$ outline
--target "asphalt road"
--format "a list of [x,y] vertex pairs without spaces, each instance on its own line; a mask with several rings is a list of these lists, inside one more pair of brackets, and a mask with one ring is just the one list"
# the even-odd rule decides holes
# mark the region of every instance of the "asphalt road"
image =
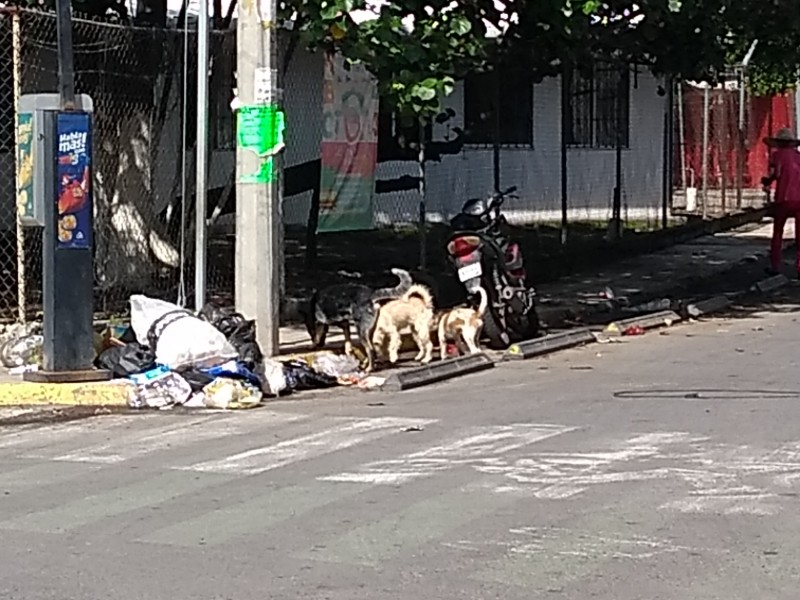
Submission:
[[0,598],[34,600],[290,600],[575,599],[629,600],[796,599],[799,574],[800,396],[798,290],[760,311],[563,353],[541,360],[507,365],[442,386],[396,395],[354,392],[274,404],[267,409],[237,413],[111,415],[65,423],[0,429]]

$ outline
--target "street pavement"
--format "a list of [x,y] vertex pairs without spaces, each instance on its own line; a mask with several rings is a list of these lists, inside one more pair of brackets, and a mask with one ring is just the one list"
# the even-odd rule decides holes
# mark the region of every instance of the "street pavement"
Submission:
[[277,402],[262,410],[222,413],[150,413],[102,416],[65,423],[18,426],[0,429],[0,598],[7,600],[296,600],[534,600],[683,600],[796,599],[800,529],[797,507],[800,488],[800,377],[798,348],[800,291],[794,287],[771,302],[721,318],[565,352],[543,359],[501,365],[493,370],[438,386],[397,394],[350,391]]

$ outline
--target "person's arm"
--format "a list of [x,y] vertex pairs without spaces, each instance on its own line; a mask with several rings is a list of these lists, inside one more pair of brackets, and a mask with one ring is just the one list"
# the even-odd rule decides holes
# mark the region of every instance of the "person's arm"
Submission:
[[780,174],[780,166],[778,162],[775,158],[775,154],[774,152],[770,154],[768,176],[762,177],[761,181],[764,191],[768,191],[771,184],[779,178]]

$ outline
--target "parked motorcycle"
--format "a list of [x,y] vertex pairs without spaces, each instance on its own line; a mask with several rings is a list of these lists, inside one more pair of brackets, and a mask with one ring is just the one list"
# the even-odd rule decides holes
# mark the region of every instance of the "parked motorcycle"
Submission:
[[513,342],[535,337],[539,330],[539,321],[535,304],[535,289],[528,285],[522,253],[518,244],[510,241],[507,235],[508,223],[500,209],[506,198],[515,198],[516,186],[493,194],[484,199],[476,198],[465,201],[460,213],[451,220],[450,225],[453,232],[447,244],[447,252],[460,280],[470,295],[474,294],[479,286],[483,287],[489,298],[489,306],[484,317],[484,335],[488,338],[490,349],[505,349]]

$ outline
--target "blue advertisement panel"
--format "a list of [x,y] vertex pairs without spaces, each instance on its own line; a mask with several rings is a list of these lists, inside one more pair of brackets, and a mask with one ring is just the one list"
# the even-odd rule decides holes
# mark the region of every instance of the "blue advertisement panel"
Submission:
[[73,113],[65,112],[57,114],[56,134],[57,138],[56,184],[58,224],[57,248],[91,249],[92,241],[91,156],[91,119],[88,113],[77,112]]

